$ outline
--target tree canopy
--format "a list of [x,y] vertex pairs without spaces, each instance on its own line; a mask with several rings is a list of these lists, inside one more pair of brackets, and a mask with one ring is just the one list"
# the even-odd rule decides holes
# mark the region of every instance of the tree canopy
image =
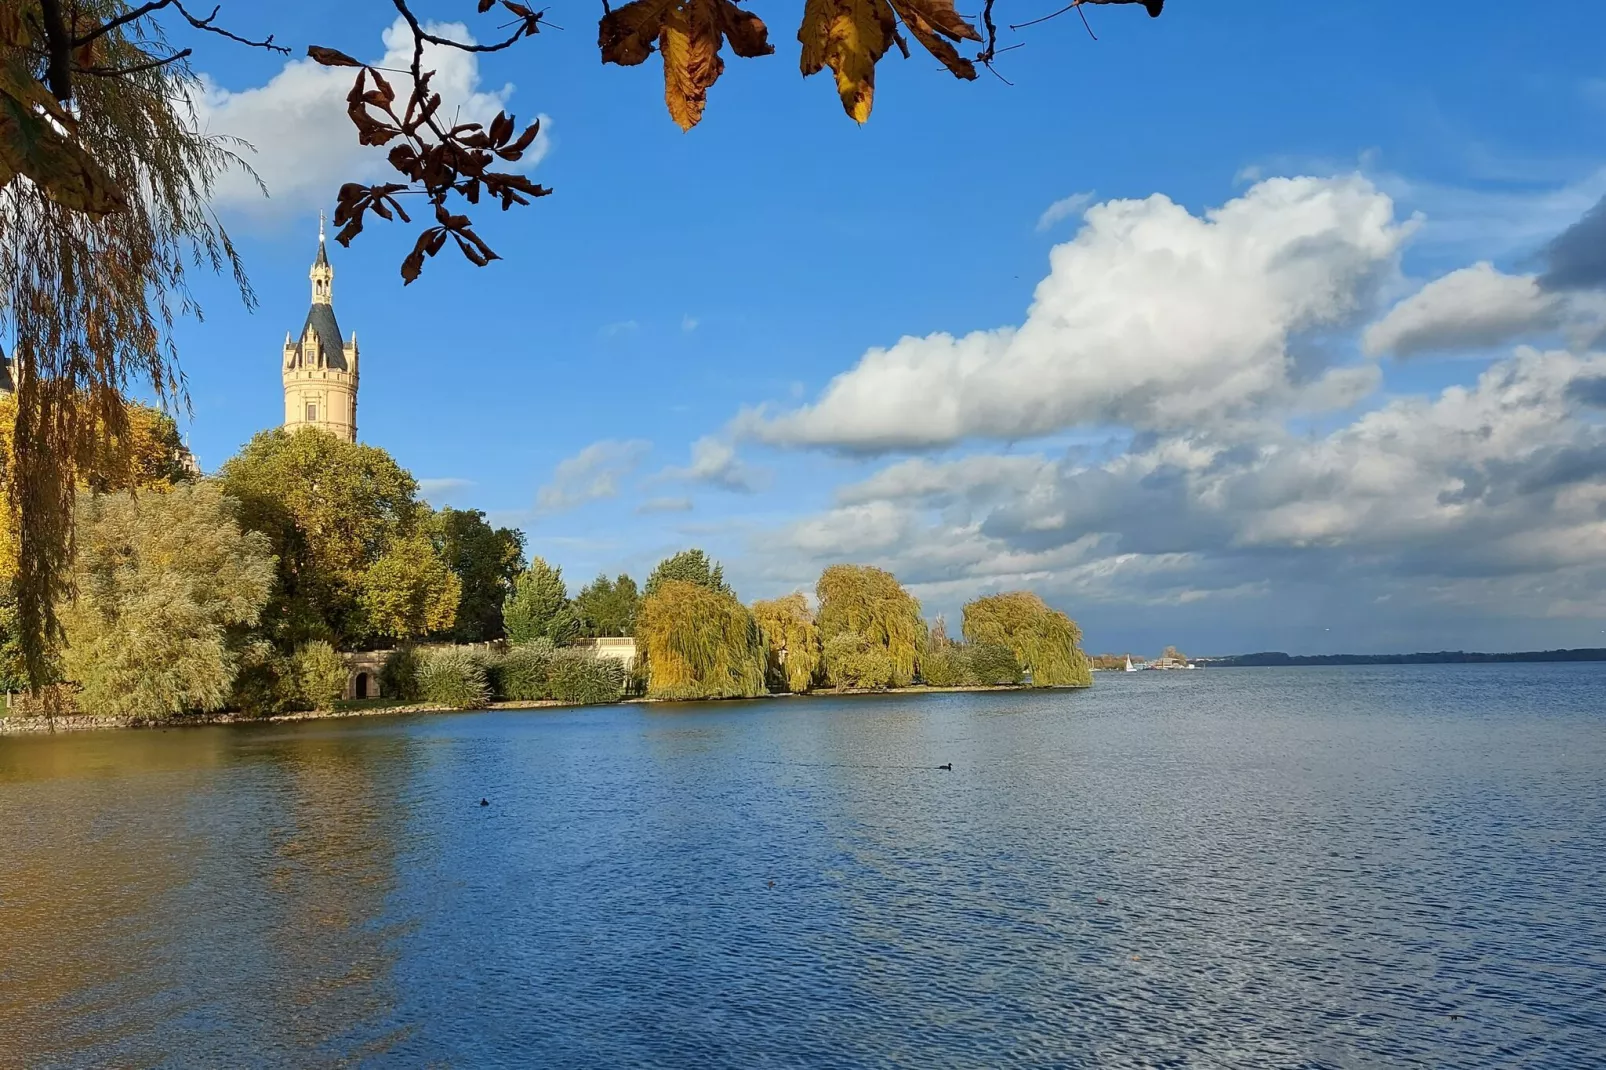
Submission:
[[[426,631],[451,628],[460,592],[435,565],[441,553],[429,540],[413,541],[425,517],[414,479],[381,448],[351,443],[316,429],[306,428],[291,432],[280,429],[262,432],[220,470],[222,487],[241,503],[240,518],[246,527],[266,534],[279,561],[278,581],[264,620],[280,641],[291,646],[312,638],[329,638],[339,643],[420,633],[415,626],[427,622]],[[410,563],[386,556],[403,545],[422,560]],[[401,605],[413,606],[422,616],[407,616]],[[449,597],[451,613],[440,610]],[[386,629],[402,626],[400,635]]]
[[522,533],[505,527],[493,529],[479,510],[460,510],[446,506],[432,516],[429,523],[430,532],[439,552],[458,579],[461,590],[454,621],[445,637],[457,642],[481,642],[499,639],[505,634],[503,606],[523,565],[524,540]]
[[751,613],[730,593],[705,585],[677,579],[663,579],[643,601],[638,618],[637,639],[648,665],[648,696],[669,699],[753,697],[765,692],[765,652],[761,635]]
[[543,638],[559,644],[575,636],[578,630],[578,619],[570,603],[561,568],[552,566],[540,557],[534,557],[527,568],[516,577],[511,594],[503,609],[507,635],[510,641],[520,644]]
[[816,586],[819,608],[816,618],[822,643],[828,648],[833,638],[845,633],[857,633],[872,645],[884,651],[891,660],[891,683],[895,686],[908,686],[918,672],[919,654],[927,636],[918,601],[904,589],[890,572],[870,566],[839,564],[826,568]]
[[581,634],[588,637],[621,637],[633,635],[640,599],[636,583],[628,574],[621,574],[611,580],[604,574],[600,574],[595,580],[580,591],[573,603],[580,619]]
[[674,580],[698,585],[722,594],[733,594],[731,587],[725,582],[722,566],[709,558],[702,549],[692,548],[678,553],[660,562],[649,576],[644,594],[651,597],[665,581]]
[[1032,592],[1017,591],[976,599],[963,608],[963,633],[972,644],[996,644],[1010,649],[1022,668],[1031,673],[1034,686],[1087,686],[1091,685],[1090,662],[1080,647],[1081,631],[1066,614],[1052,609]]
[[81,685],[84,705],[96,712],[140,718],[222,708],[231,692],[245,629],[257,623],[275,576],[268,538],[240,529],[236,504],[214,484],[200,483],[162,494],[85,496],[79,504],[79,547],[73,576],[78,595],[59,608],[67,639],[63,657],[66,674]]
[[766,655],[766,678],[771,691],[806,692],[812,688],[820,671],[822,655],[819,632],[805,596],[799,591],[782,598],[753,603],[752,612],[765,641]]

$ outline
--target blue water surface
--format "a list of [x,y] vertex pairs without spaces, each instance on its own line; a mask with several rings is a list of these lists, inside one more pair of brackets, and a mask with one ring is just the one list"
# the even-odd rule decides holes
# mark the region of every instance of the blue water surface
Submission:
[[1080,1067],[1585,1067],[1606,1065],[1606,665],[1479,665],[1100,674],[1092,691],[925,695],[480,713],[0,739],[0,1066]]

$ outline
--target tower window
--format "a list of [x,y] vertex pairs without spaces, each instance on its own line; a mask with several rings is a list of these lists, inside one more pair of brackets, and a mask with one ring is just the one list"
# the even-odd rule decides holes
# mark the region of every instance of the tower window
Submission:
[[317,421],[317,404],[312,402],[306,403],[306,422],[313,423]]

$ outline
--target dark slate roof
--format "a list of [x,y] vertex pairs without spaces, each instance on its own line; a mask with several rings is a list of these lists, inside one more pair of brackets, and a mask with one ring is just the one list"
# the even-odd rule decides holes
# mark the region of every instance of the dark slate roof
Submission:
[[315,266],[327,266],[329,262],[327,258],[325,244],[320,230],[320,238],[318,250],[315,262]]
[[[311,306],[301,337],[305,338],[308,327],[314,330],[324,357],[323,365],[333,371],[348,371],[343,349],[343,340],[331,305],[315,303]],[[303,360],[314,362],[312,354],[303,353]]]

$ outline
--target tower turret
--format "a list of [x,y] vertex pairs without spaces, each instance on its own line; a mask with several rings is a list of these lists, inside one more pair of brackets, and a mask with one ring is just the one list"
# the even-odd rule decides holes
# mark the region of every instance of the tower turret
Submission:
[[355,334],[349,343],[343,340],[332,306],[333,269],[327,254],[323,218],[320,214],[318,250],[309,273],[312,291],[311,307],[299,339],[287,334],[282,371],[285,395],[285,428],[291,430],[311,426],[354,442],[356,438],[356,406],[358,383],[358,356]]

